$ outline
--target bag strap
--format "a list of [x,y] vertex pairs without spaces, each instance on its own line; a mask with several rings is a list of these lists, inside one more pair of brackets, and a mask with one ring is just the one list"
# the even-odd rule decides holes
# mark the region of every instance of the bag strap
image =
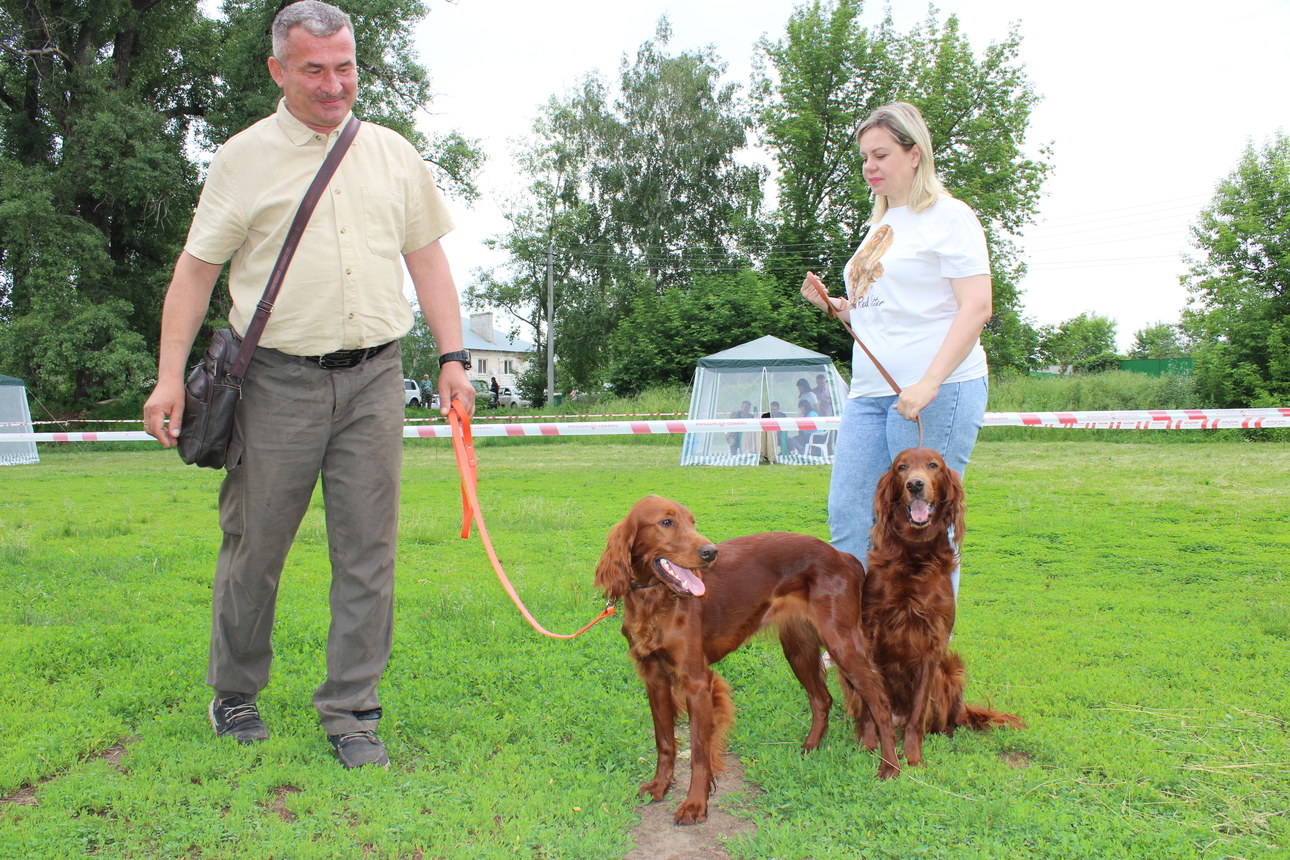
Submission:
[[241,346],[228,372],[228,376],[240,381],[245,375],[271,312],[283,280],[308,222],[327,185],[358,132],[361,122],[352,115],[311,183],[297,211],[276,261],[261,299],[243,337]]

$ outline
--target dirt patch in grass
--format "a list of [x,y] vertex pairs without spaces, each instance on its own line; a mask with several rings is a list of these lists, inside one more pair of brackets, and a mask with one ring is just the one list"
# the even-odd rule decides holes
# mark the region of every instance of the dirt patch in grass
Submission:
[[751,820],[734,816],[730,810],[739,809],[758,793],[757,789],[746,782],[741,761],[737,755],[727,753],[724,757],[725,770],[717,782],[715,791],[709,801],[709,818],[705,823],[692,826],[678,826],[674,824],[675,808],[685,796],[690,780],[689,762],[678,759],[674,785],[665,802],[649,803],[641,807],[641,822],[631,831],[635,846],[623,860],[730,860],[724,845],[729,839],[754,832],[756,828]]
[[1013,751],[1015,752],[1000,753],[1000,759],[1014,769],[1024,769],[1030,767],[1033,761],[1033,756],[1025,752]]
[[270,810],[283,822],[294,822],[298,816],[287,808],[285,799],[288,795],[299,794],[301,789],[289,784],[274,788],[274,799],[269,806]]
[[[0,805],[31,806],[38,806],[38,800],[36,794],[39,788],[58,775],[54,774],[35,783],[24,787],[0,799]],[[102,759],[115,769],[120,770],[121,761],[125,751],[125,746],[121,741],[107,749],[85,758],[85,760]]]

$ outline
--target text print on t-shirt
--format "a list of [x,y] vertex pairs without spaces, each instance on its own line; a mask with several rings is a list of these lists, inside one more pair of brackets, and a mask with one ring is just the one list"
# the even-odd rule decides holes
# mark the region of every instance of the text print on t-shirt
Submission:
[[846,278],[849,288],[850,303],[852,308],[882,303],[868,299],[861,303],[861,299],[866,297],[872,284],[884,274],[880,259],[890,247],[894,238],[894,233],[890,225],[881,225],[864,245],[853,256],[846,267]]

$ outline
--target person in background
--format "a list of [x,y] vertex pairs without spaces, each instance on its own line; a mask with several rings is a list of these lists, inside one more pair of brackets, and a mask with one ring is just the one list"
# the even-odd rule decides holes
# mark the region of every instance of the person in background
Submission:
[[[814,433],[806,430],[799,432],[788,441],[790,451],[801,454],[805,453],[805,449]],[[798,402],[799,416],[805,418],[819,417],[810,401],[804,397]]]
[[500,394],[500,386],[495,376],[491,378],[491,383],[489,388],[491,395],[491,405],[496,408],[499,404]]
[[807,400],[813,410],[818,411],[819,399],[817,395],[806,378],[800,378],[795,382],[798,389],[798,398]]
[[[213,585],[213,608],[207,683],[215,692],[207,712],[216,735],[252,745],[269,737],[256,701],[270,678],[275,603],[284,562],[321,474],[332,572],[325,679],[313,695],[313,706],[343,767],[390,764],[377,730],[383,712],[376,688],[390,658],[404,407],[400,339],[413,325],[413,313],[403,293],[402,272],[406,263],[421,310],[440,349],[441,414],[456,397],[469,414],[476,396],[467,376],[471,357],[463,348],[458,296],[440,238],[454,227],[428,167],[417,150],[395,131],[364,122],[309,222],[243,383],[219,498],[220,547]],[[223,265],[230,260],[231,327],[245,333],[304,192],[350,117],[358,86],[355,34],[348,14],[320,0],[303,0],[281,9],[273,23],[269,73],[284,92],[276,112],[229,139],[215,154],[164,304],[158,381],[144,408],[146,430],[166,448],[176,444],[184,416],[184,369]]]
[[[988,368],[979,337],[992,312],[992,290],[986,236],[974,211],[947,191],[936,174],[931,137],[921,113],[912,104],[898,103],[879,108],[859,126],[858,137],[863,176],[874,194],[870,240],[859,248],[846,267],[847,297],[825,297],[823,281],[808,271],[801,288],[804,298],[824,310],[830,303],[903,389],[897,396],[859,346],[853,346],[853,380],[843,409],[829,492],[829,523],[833,545],[864,559],[869,551],[876,486],[898,452],[918,445],[921,418],[923,445],[938,450],[951,468],[963,474],[985,415]],[[960,576],[956,568],[953,578],[956,595]]]
[[433,401],[433,385],[427,373],[423,375],[422,381],[419,384],[421,399],[421,403],[424,408],[430,408]]
[[[731,454],[737,454],[742,452],[743,448],[743,432],[728,432],[725,436]],[[743,400],[739,409],[732,412],[731,417],[736,419],[751,418],[755,417],[750,400]]]
[[828,381],[826,375],[822,374],[818,374],[816,378],[816,386],[811,392],[816,395],[817,401],[817,410],[820,416],[832,416],[835,414],[832,401],[832,395],[829,389]]

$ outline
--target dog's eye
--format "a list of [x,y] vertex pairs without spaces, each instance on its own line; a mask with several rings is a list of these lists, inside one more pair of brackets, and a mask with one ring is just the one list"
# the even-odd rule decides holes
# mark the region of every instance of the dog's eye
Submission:
[[909,467],[908,464],[902,463],[897,466],[897,472],[902,472],[908,470]]
[[939,468],[939,464],[934,461],[930,461],[928,465],[929,468],[934,470]]
[[674,525],[673,520],[669,519],[664,519],[660,521],[659,525],[666,527],[670,527]]

